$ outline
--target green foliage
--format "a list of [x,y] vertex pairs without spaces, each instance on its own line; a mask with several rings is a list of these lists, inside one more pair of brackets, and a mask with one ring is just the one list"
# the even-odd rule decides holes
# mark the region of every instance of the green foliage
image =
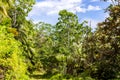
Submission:
[[24,58],[22,55],[22,49],[20,48],[21,44],[20,42],[14,39],[14,34],[10,33],[7,32],[7,27],[5,26],[0,26],[0,67],[3,71],[5,79],[8,80],[12,80],[10,79],[15,80],[21,80],[25,79],[27,80],[28,78],[28,76],[26,74],[27,67],[23,60]]
[[51,80],[56,80],[54,79],[61,80],[96,80],[88,76],[83,77],[83,75],[81,76],[76,77],[69,75],[55,74],[57,75],[53,75],[50,79]]
[[[80,73],[84,71],[85,65],[84,67],[85,63],[86,54],[83,54],[81,48],[82,50],[82,44],[84,39],[84,35],[87,35],[87,31],[91,31],[91,29],[87,26],[86,22],[79,23],[76,15],[70,12],[65,11],[67,10],[63,10],[59,12],[60,18],[59,16],[59,21],[55,26],[51,26],[50,24],[43,23],[41,22],[37,24],[35,28],[37,33],[35,37],[35,42],[36,50],[38,54],[36,59],[42,63],[42,66],[40,63],[39,67],[44,69],[46,72],[46,74],[54,74],[58,73],[63,74],[63,76],[68,74],[71,75],[76,76],[80,74]],[[53,75],[53,79],[55,77],[56,78],[57,76],[58,75],[54,76]],[[37,67],[39,63],[36,63]],[[39,69],[38,67],[35,69]]]
[[[100,65],[99,69],[102,70],[103,70],[102,75],[103,75],[102,77],[109,79],[117,77],[116,73],[117,74],[120,72],[117,70],[120,70],[120,67],[119,62],[120,58],[118,58],[118,57],[120,53],[120,35],[119,31],[120,33],[119,24],[120,26],[119,20],[120,16],[118,15],[120,10],[120,7],[116,5],[117,6],[113,6],[109,8],[108,9],[110,16],[103,22],[99,24],[99,27],[96,32],[97,37],[97,41],[99,41],[99,44],[97,44],[101,46],[99,46],[99,50],[102,51],[97,53],[101,54],[100,59],[101,57],[101,61],[99,67]],[[102,66],[107,66],[103,68],[102,67]],[[110,19],[108,18],[112,18],[112,20]],[[110,74],[113,73],[115,74]],[[108,74],[110,75],[105,75]]]
[[35,62],[34,55],[35,57],[35,51],[33,47],[34,47],[34,41],[32,37],[33,37],[35,33],[33,29],[34,24],[32,23],[34,22],[26,20],[26,18],[28,14],[32,8],[32,7],[35,2],[35,0],[24,0],[24,2],[21,0],[17,0],[17,1],[15,0],[14,5],[8,10],[8,14],[11,20],[11,24],[9,29],[9,33],[10,32],[14,33],[15,37],[14,38],[22,43],[22,45],[21,45],[23,50],[22,54],[25,56],[25,60],[27,64],[29,72],[33,72],[31,71],[35,68],[33,66]]
[[55,45],[56,49],[59,49],[55,51],[57,52],[56,53],[62,54],[67,58],[63,61],[62,62],[62,69],[64,69],[60,71],[64,71],[62,73],[66,74],[77,75],[81,72],[78,72],[79,70],[82,71],[84,64],[85,54],[81,53],[82,45],[81,45],[84,39],[84,35],[86,35],[86,31],[89,31],[90,29],[86,24],[86,22],[79,23],[78,20],[77,16],[74,14],[70,12],[65,11],[67,10],[63,10],[59,12],[60,17],[59,18],[59,22],[57,23],[55,29],[56,27],[55,36],[56,40],[54,41],[56,42]]
[[117,78],[120,78],[118,77],[120,68],[119,62],[120,58],[119,59],[120,49],[120,38],[119,40],[120,35],[120,31],[119,26],[120,26],[119,17],[120,17],[119,15],[120,7],[118,5],[114,5],[113,7],[113,5],[109,7],[108,6],[107,10],[109,13],[109,17],[105,19],[105,21],[98,24],[98,28],[97,29],[94,33],[87,35],[83,45],[83,49],[82,49],[84,53],[88,54],[87,59],[88,67],[90,67],[90,75],[95,78],[99,80],[99,79],[106,80]]
[[[56,66],[57,68],[57,62],[58,62],[55,56],[54,55],[53,45],[52,36],[52,32],[53,34],[52,30],[52,26],[49,24],[43,23],[41,22],[35,25],[37,26],[35,28],[37,33],[36,34],[35,39],[34,37],[35,41],[35,45],[37,54],[36,60],[39,61],[41,61],[43,69],[47,72],[52,73],[51,70],[52,72],[53,67],[55,67]],[[36,65],[39,64],[37,61]]]
[[[120,59],[120,14],[119,16],[120,10],[120,4],[119,0],[110,0],[113,2],[105,11],[109,13],[109,17],[105,19],[106,20],[100,23],[99,23],[97,28],[96,31],[92,32],[90,27],[87,25],[87,21],[80,23],[77,16],[71,12],[69,12],[66,10],[60,10],[59,15],[58,22],[53,26],[49,24],[42,22],[35,24],[30,20],[25,19],[32,8],[32,7],[35,2],[35,0],[24,0],[24,2],[21,0],[4,0],[0,1],[0,19],[1,17],[0,24],[0,77],[1,79],[10,80],[30,80],[30,77],[35,77],[38,79],[41,78],[48,78],[51,80],[104,80],[108,80],[110,79],[115,80],[119,80],[120,76],[120,63],[119,65]],[[37,76],[33,73],[38,72]],[[102,1],[106,1],[108,0],[104,0]]]
[[[11,8],[14,2],[14,0],[1,0],[0,3],[0,18],[4,18],[8,17],[6,18],[10,17],[8,15],[8,11],[10,8],[10,6]],[[0,21],[1,23],[1,19]]]

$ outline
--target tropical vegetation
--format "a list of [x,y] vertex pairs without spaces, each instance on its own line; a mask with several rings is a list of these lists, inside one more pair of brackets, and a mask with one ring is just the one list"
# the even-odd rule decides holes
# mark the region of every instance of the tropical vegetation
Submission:
[[[56,80],[120,80],[120,24],[120,1],[118,0],[111,0],[112,4],[105,10],[110,15],[102,22],[98,23],[98,25],[95,31],[92,30],[91,26],[89,26],[87,21],[79,22],[77,15],[73,13],[66,10],[60,10],[59,15],[58,22],[54,25],[49,24],[44,22],[33,23],[33,21],[32,20],[28,20],[25,18],[29,15],[28,14],[32,9],[33,5],[35,4],[35,0],[1,0],[0,3],[0,80]],[[106,1],[108,0],[104,0],[102,1]]]

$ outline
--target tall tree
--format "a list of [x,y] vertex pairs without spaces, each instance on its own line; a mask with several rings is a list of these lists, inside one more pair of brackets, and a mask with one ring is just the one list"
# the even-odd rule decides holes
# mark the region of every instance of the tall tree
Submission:
[[[117,78],[120,78],[118,77],[120,68],[119,62],[120,60],[119,56],[120,52],[120,18],[119,20],[120,16],[119,14],[120,12],[120,6],[117,4],[112,4],[105,10],[109,13],[109,17],[105,19],[106,20],[98,24],[98,28],[97,29],[94,33],[93,37],[92,38],[94,37],[94,39],[90,39],[93,41],[91,42],[90,43],[88,38],[88,44],[95,44],[93,45],[96,46],[92,48],[94,49],[91,49],[90,45],[88,48],[88,50],[92,50],[92,57],[93,61],[92,64],[94,65],[90,66],[93,68],[91,70],[94,68],[93,72],[91,71],[91,76],[94,77],[99,80],[99,79],[106,80]],[[87,53],[90,54],[90,51]],[[116,2],[118,1],[116,0],[115,0]]]
[[32,8],[32,7],[35,2],[35,0],[24,0],[24,2],[20,0],[15,0],[14,6],[10,8],[8,12],[11,19],[11,22],[10,31],[14,31],[16,32],[15,37],[15,39],[20,41],[22,44],[22,46],[24,50],[23,54],[25,55],[28,62],[29,63],[33,65],[34,65],[34,63],[33,59],[34,53],[33,45],[34,41],[32,44],[31,40],[34,40],[30,37],[33,35],[34,35],[33,25],[35,25],[31,22],[33,21],[28,21],[26,18],[28,14],[28,13]]
[[[86,22],[80,23],[78,21],[78,17],[74,14],[65,10],[63,10],[59,12],[59,16],[60,16],[58,20],[60,21],[56,24],[55,39],[55,44],[57,48],[56,49],[57,53],[56,51],[55,53],[63,54],[66,58],[64,62],[65,63],[64,68],[65,66],[64,71],[65,71],[64,73],[72,74],[76,74],[77,72],[76,68],[77,69],[80,69],[81,65],[84,64],[82,60],[82,59],[86,57],[81,53],[82,43],[87,30],[91,30],[90,29],[86,24]],[[77,67],[74,65],[78,65]]]

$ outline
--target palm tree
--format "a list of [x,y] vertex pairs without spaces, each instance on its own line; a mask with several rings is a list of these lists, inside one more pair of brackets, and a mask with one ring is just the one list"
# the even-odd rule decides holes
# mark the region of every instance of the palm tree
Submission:
[[8,11],[10,7],[12,7],[15,0],[1,0],[0,3],[0,17],[1,15],[4,19],[4,17],[9,17],[8,14],[8,12],[6,11]]

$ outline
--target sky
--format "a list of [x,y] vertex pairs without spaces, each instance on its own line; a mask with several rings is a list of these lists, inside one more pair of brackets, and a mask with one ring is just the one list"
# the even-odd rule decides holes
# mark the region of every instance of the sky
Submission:
[[89,26],[91,22],[91,26],[94,30],[97,26],[97,23],[104,21],[104,20],[108,15],[108,13],[105,13],[105,9],[109,6],[110,2],[105,2],[98,0],[36,0],[36,4],[33,7],[33,8],[28,15],[28,19],[31,19],[35,22],[33,23],[42,22],[48,23],[54,25],[55,25],[58,21],[59,14],[58,16],[59,11],[65,9],[71,12],[72,12],[78,16],[79,22],[81,22],[85,20],[89,21],[88,22],[88,24]]

